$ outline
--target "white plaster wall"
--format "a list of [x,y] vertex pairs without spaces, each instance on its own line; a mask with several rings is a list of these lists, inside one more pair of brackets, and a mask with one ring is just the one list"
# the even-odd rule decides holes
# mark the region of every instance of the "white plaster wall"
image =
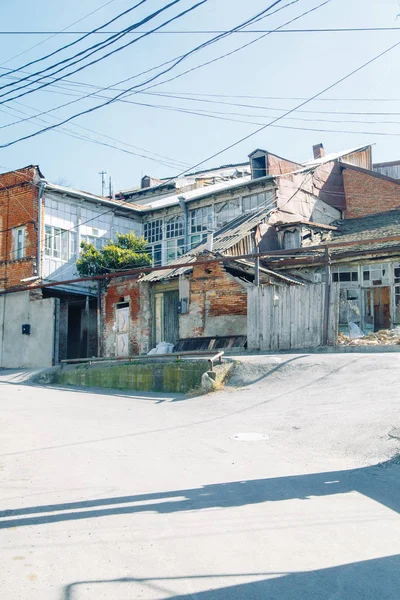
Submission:
[[[55,319],[56,304],[60,301],[55,298],[30,301],[29,292],[21,292],[0,296],[0,367],[7,368],[24,368],[47,367],[52,366],[54,345]],[[31,335],[22,335],[22,324],[31,324]]]

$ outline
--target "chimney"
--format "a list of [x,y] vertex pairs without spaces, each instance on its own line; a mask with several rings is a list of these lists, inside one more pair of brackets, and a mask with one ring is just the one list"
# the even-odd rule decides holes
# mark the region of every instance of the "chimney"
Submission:
[[325,151],[322,143],[320,143],[318,144],[313,146],[313,151],[314,159],[318,159],[324,157],[325,155]]

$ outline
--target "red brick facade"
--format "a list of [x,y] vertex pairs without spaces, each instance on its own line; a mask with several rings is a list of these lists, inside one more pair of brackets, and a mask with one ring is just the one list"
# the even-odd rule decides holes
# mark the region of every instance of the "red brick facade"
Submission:
[[[38,188],[36,182],[38,171],[36,167],[28,167],[0,175],[0,227],[1,231],[0,242],[1,251],[0,262],[0,288],[4,289],[21,284],[21,279],[32,277],[37,273],[38,221]],[[24,258],[16,259],[14,255],[15,229],[19,227],[25,228],[24,249]]]
[[344,218],[354,218],[363,217],[400,208],[400,183],[379,174],[372,174],[358,168],[346,167],[343,170],[343,174],[346,203],[346,209],[344,213]]

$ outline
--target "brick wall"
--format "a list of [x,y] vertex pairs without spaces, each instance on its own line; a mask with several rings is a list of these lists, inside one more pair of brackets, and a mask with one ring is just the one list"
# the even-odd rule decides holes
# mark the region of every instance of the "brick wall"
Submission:
[[189,313],[180,316],[180,338],[187,338],[204,336],[245,335],[247,331],[247,293],[245,284],[241,284],[238,280],[225,271],[223,266],[219,264],[202,265],[194,266],[190,284],[190,294]]
[[[37,252],[38,234],[37,230],[38,216],[38,190],[35,181],[38,170],[34,167],[28,167],[17,171],[0,174],[0,268],[0,288],[6,288],[20,284],[22,279],[31,277],[36,274],[37,262]],[[25,247],[25,257],[15,261],[12,254],[13,248],[13,229],[19,226],[26,226]]]
[[134,355],[146,353],[150,349],[151,337],[151,305],[148,284],[139,284],[136,279],[122,277],[113,279],[109,282],[105,291],[102,296],[102,324],[103,356],[115,356],[116,352],[115,341],[116,341],[115,324],[115,305],[121,302],[129,302],[129,314],[130,318],[129,333],[129,354]]
[[348,168],[344,168],[343,172],[344,186],[346,198],[346,209],[344,214],[345,218],[353,218],[362,217],[400,208],[400,185],[392,181],[383,178],[378,175],[371,175],[363,171]]

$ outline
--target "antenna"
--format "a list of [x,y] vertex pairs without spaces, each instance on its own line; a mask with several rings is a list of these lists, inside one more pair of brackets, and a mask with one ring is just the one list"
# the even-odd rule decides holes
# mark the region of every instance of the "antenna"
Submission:
[[106,180],[105,175],[106,177],[107,173],[106,171],[102,171],[98,173],[101,175],[102,183],[102,195],[103,197],[105,192],[106,186]]

